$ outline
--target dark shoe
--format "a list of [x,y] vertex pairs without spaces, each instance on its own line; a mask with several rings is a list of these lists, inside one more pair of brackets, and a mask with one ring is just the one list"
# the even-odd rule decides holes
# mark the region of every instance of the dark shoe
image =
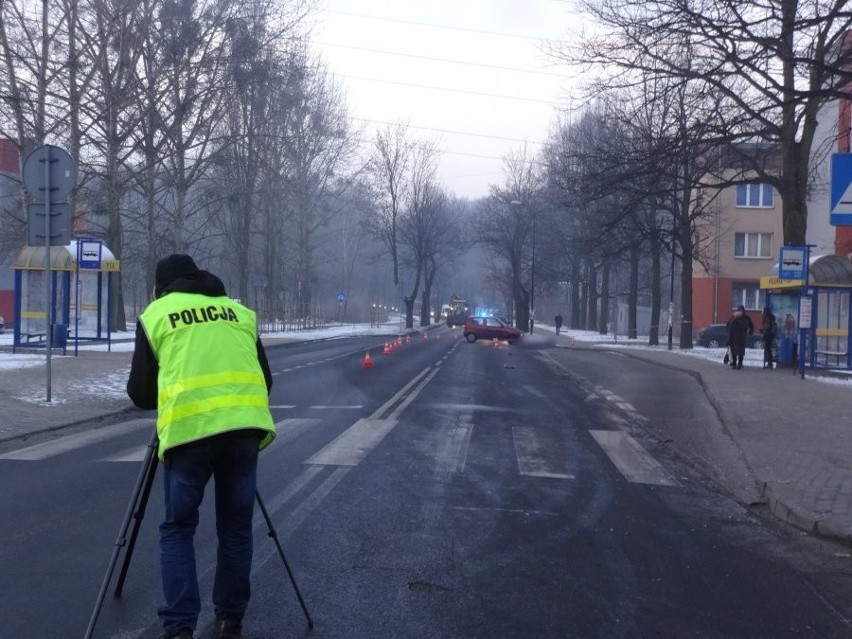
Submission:
[[217,619],[214,626],[214,639],[242,639],[242,627],[241,620],[234,617],[222,617],[224,618]]
[[736,367],[738,370],[741,369],[742,369],[742,364],[738,364]]
[[177,634],[173,633],[167,632],[161,635],[160,639],[193,639],[193,631],[189,629],[185,628],[177,632]]

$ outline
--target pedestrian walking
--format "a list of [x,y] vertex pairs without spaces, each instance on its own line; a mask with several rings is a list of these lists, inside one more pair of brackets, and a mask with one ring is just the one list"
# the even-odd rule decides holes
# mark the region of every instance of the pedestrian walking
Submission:
[[557,313],[557,314],[554,319],[554,323],[556,331],[556,334],[559,335],[563,321],[561,314]]
[[764,368],[773,369],[773,346],[778,333],[776,318],[769,306],[764,308],[762,316],[762,330],[764,345],[764,358],[763,362]]
[[164,603],[157,609],[164,632],[163,637],[192,638],[201,608],[193,542],[206,483],[214,477],[218,551],[212,598],[216,618],[214,636],[218,639],[239,639],[250,594],[254,508],[258,452],[274,439],[274,424],[267,401],[273,378],[258,334],[255,313],[227,296],[223,282],[209,271],[200,270],[189,255],[173,254],[157,262],[155,297],[139,318],[127,391],[134,404],[143,409],[157,409],[158,456],[164,468],[165,517],[160,527],[160,559]]
[[741,369],[745,352],[746,344],[748,336],[752,335],[754,331],[754,326],[750,317],[745,313],[745,309],[743,305],[739,305],[730,318],[727,323],[728,335],[728,345],[731,351],[731,357],[730,364],[733,369]]

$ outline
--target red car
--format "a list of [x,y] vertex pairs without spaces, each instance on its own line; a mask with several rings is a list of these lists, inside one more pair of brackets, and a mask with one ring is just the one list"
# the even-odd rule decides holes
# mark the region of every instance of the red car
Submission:
[[491,340],[496,339],[502,341],[506,340],[510,342],[514,342],[522,337],[522,332],[516,328],[512,327],[495,317],[469,317],[464,325],[463,333],[468,342],[474,342],[478,339]]

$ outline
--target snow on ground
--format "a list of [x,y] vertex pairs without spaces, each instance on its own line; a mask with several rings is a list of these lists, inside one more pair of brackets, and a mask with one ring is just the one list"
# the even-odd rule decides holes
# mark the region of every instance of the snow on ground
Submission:
[[[387,335],[401,332],[401,326],[397,321],[382,325],[358,324],[336,324],[321,329],[261,334],[261,340],[280,338],[305,341],[357,335]],[[647,336],[634,340],[628,340],[624,336],[602,335],[596,332],[563,329],[560,334],[584,344],[595,344],[609,348],[622,348],[667,351],[668,345],[665,337],[659,346],[649,346]],[[0,338],[0,347],[10,347],[0,354],[0,371],[12,369],[43,365],[45,361],[44,350],[19,348],[17,353],[11,353],[13,337],[11,331],[6,331]],[[697,347],[690,349],[680,349],[676,337],[672,349],[673,356],[697,357],[721,363],[726,349]],[[116,352],[132,352],[135,327],[130,325],[127,332],[113,334],[109,350]],[[762,349],[746,349],[745,364],[752,366],[761,366],[763,359]],[[833,377],[819,377],[820,382],[852,385],[852,370],[848,379]],[[89,344],[79,343],[78,348],[82,351],[107,351],[107,344]],[[123,389],[126,379],[122,373],[108,386]],[[544,324],[536,324],[535,330],[555,333],[555,327]],[[69,341],[66,357],[74,355],[74,343]],[[62,357],[57,350],[50,357]],[[836,371],[842,375],[847,371]]]

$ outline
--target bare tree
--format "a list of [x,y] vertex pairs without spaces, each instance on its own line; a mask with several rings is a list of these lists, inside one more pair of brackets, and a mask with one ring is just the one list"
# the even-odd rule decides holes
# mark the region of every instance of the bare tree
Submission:
[[743,159],[760,178],[776,187],[783,200],[784,242],[804,245],[806,232],[808,174],[819,110],[827,101],[850,96],[852,49],[842,44],[852,24],[852,15],[845,2],[834,0],[769,0],[743,3],[737,0],[582,0],[582,6],[604,27],[585,38],[579,51],[565,44],[553,48],[552,53],[564,61],[595,66],[607,74],[599,86],[638,86],[643,74],[704,84],[704,92],[722,97],[717,114],[719,126],[715,134],[717,141],[765,141],[778,144],[784,153],[779,171],[772,171],[747,154]]
[[374,217],[367,221],[369,232],[386,246],[392,260],[394,285],[399,285],[399,266],[398,225],[408,187],[408,172],[414,145],[408,138],[407,128],[402,122],[379,131],[376,135],[372,154],[368,162],[367,173],[377,204]]
[[289,170],[286,199],[293,213],[293,255],[295,261],[293,275],[301,292],[297,317],[305,319],[309,316],[314,301],[315,255],[318,232],[328,225],[332,214],[341,212],[333,206],[345,183],[337,179],[354,154],[354,141],[350,133],[343,98],[338,88],[322,66],[300,51],[298,68],[302,73],[292,73],[288,85],[288,115],[284,141],[285,159]]
[[[437,169],[436,160],[437,151],[434,144],[429,142],[422,142],[413,146],[410,157],[408,185],[404,213],[400,220],[400,244],[406,248],[409,265],[414,273],[411,292],[402,299],[405,305],[406,328],[413,328],[413,308],[419,292],[422,277],[428,292],[437,269],[436,252],[442,236],[442,225],[445,220],[447,197],[436,181],[435,174]],[[428,308],[428,299],[424,299],[424,303]],[[421,313],[421,326],[425,324]]]
[[537,218],[544,204],[541,195],[544,181],[527,148],[522,148],[504,158],[505,181],[503,187],[494,187],[477,224],[483,231],[480,241],[494,253],[509,269],[516,326],[526,331],[531,326],[532,276],[533,256]]

